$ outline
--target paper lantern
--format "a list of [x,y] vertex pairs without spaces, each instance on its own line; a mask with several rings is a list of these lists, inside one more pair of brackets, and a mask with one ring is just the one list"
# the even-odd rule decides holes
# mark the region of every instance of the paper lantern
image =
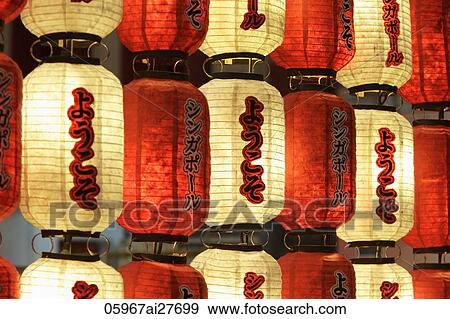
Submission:
[[285,129],[283,103],[280,93],[273,87],[266,82],[254,80],[232,79],[214,79],[200,88],[207,98],[210,111],[211,181],[210,193],[211,207],[207,224],[213,226],[224,224],[255,223],[262,224],[272,219],[279,214],[284,204],[285,153],[284,148]]
[[21,119],[22,97],[22,74],[17,64],[5,54],[0,52],[0,129],[2,133],[0,137],[1,142],[0,145],[0,221],[12,214],[17,208],[19,204],[20,190],[21,160]]
[[136,261],[128,264],[119,269],[124,281],[124,297],[127,299],[207,299],[208,295],[208,291],[205,281],[200,273],[188,265],[180,264],[170,264],[146,261]]
[[354,23],[356,52],[354,58],[338,74],[337,80],[346,87],[351,88],[359,87],[363,89],[367,85],[388,85],[394,87],[400,87],[411,77],[412,67],[412,54],[410,13],[409,0],[354,0]]
[[219,249],[208,249],[195,257],[190,265],[202,273],[208,286],[208,295],[209,299],[281,299],[281,273],[280,268],[275,260],[269,255],[263,251],[246,251]]
[[205,38],[208,28],[208,16],[209,0],[176,0],[154,1],[124,0],[124,10],[123,19],[117,30],[117,33],[121,41],[130,51],[134,52],[150,50],[172,50],[186,52],[190,54],[194,53],[199,47]]
[[16,299],[20,298],[19,275],[15,267],[9,262],[5,259],[0,256],[0,299]]
[[353,0],[322,0],[316,1],[290,0],[286,2],[286,15],[285,38],[281,46],[274,51],[270,56],[278,65],[286,69],[299,68],[312,68],[329,69],[334,71],[338,71],[352,59],[355,52],[353,20]]
[[99,65],[81,65],[66,63],[44,63],[27,76],[24,82],[23,125],[23,147],[22,158],[23,164],[21,202],[21,210],[27,220],[37,227],[43,229],[76,230],[100,232],[110,225],[121,210],[123,166],[123,131],[122,88],[118,79],[111,73]]
[[446,269],[416,269],[411,272],[412,276],[414,291],[414,299],[450,299],[450,272],[448,268]]
[[132,82],[124,87],[125,155],[124,197],[125,205],[119,223],[132,233],[155,233],[188,236],[203,225],[208,214],[209,202],[210,155],[209,148],[209,114],[207,101],[201,92],[188,82],[165,79],[157,79],[143,78]]
[[355,117],[353,109],[348,103],[336,96],[326,92],[308,91],[299,91],[285,96],[286,135],[286,187],[285,196],[286,200],[285,209],[276,219],[288,230],[303,228],[335,228],[350,219],[354,212],[356,162],[355,155]]
[[241,53],[248,52],[257,53],[261,55],[267,55],[279,46],[282,42],[284,37],[285,17],[285,0],[258,0],[236,1],[210,0],[209,19],[209,29],[205,40],[200,48],[206,55],[211,56],[227,53]]
[[355,299],[355,276],[353,266],[345,257],[337,253],[317,252],[293,252],[285,255],[278,260],[282,273],[282,299]]
[[90,262],[71,260],[47,258],[41,258],[36,261],[26,268],[21,277],[21,298],[25,299],[34,298],[63,299],[116,299],[123,298],[123,282],[120,273],[107,265],[100,261]]
[[385,240],[383,241],[395,241],[406,235],[413,225],[414,203],[414,187],[413,132],[412,127],[408,121],[400,114],[386,110],[374,109],[356,109],[355,113],[356,117],[356,204],[355,213],[352,220],[338,229],[338,236],[348,242]]
[[450,33],[449,29],[450,23],[450,18],[449,14],[450,6],[448,1],[433,0],[429,1],[410,0],[411,8],[412,39],[413,53],[413,71],[411,79],[400,89],[400,93],[404,99],[413,104],[417,104],[439,102],[445,102],[450,103],[450,44]]
[[98,0],[94,1],[74,0],[69,1],[67,0],[29,0],[21,16],[22,21],[26,28],[32,33],[37,36],[60,32],[72,32],[93,34],[101,37],[105,37],[115,29],[121,20],[122,16],[122,0]]
[[357,264],[353,260],[356,279],[356,299],[409,299],[413,298],[413,288],[411,275],[404,269],[398,265],[393,261],[389,263],[375,264]]
[[414,225],[408,235],[404,237],[405,242],[415,248],[419,248],[445,246],[450,246],[449,214],[448,193],[449,195],[450,159],[448,156],[450,149],[450,127],[448,122],[440,121],[435,121],[433,126],[432,122],[419,123],[414,126],[414,147],[415,151],[414,155],[415,183],[415,204]]
[[15,19],[20,13],[23,9],[25,5],[27,2],[27,0],[5,0],[0,2],[0,20],[4,20],[4,23],[8,23]]

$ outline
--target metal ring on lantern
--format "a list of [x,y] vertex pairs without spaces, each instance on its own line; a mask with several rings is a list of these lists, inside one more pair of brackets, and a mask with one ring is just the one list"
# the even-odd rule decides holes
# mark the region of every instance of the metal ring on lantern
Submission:
[[391,258],[388,256],[388,252],[389,248],[397,248],[398,252],[397,256],[392,257],[397,260],[398,259],[400,259],[402,254],[401,255],[401,251],[400,247],[396,246],[392,247],[388,246],[386,248],[385,246],[384,254],[384,258]]
[[[204,72],[207,76],[208,78],[213,79],[214,77],[206,69],[206,65],[210,63],[213,59],[210,57],[208,57],[208,58],[204,60],[202,67]],[[220,65],[220,72],[223,72],[224,68],[224,65],[222,60],[216,60],[213,62],[218,62]]]
[[[287,237],[291,235],[291,234],[292,233],[288,232],[284,235],[283,240],[284,246],[290,251],[292,252],[296,250],[295,249],[287,244]],[[295,246],[300,246],[301,242],[301,237],[299,233],[297,233],[296,236],[298,240],[297,241],[297,245]]]
[[36,45],[36,44],[40,43],[40,44],[44,43],[48,44],[49,48],[50,48],[50,52],[49,56],[52,56],[53,54],[53,47],[49,41],[43,42],[42,43],[41,39],[36,39],[32,44],[30,48],[30,52],[31,56],[36,62],[41,63],[43,62],[43,60],[38,58],[34,55],[34,48]]
[[[344,250],[347,250],[351,248],[355,248],[355,249],[357,253],[356,258],[354,259],[359,259],[361,257],[361,253],[360,252],[359,246],[351,246],[350,243],[348,243],[344,246]],[[351,258],[346,257],[349,259]]]
[[[139,75],[139,71],[138,73],[135,66],[136,64],[137,58],[140,57],[139,54],[138,54],[133,57],[133,58],[132,66],[133,72],[135,75]],[[150,65],[151,67],[150,59],[147,58],[146,61],[147,59],[147,71],[150,71]],[[153,68],[154,70],[154,66],[153,64]]]
[[[35,247],[35,241],[38,236],[42,234],[40,233],[38,233],[33,236],[31,244],[33,253],[39,256],[42,256],[42,253],[38,253]],[[48,238],[50,239],[51,243],[51,247],[50,252],[53,252],[54,247],[54,243],[53,236],[49,236]]]
[[98,44],[104,48],[106,53],[105,57],[101,60],[101,64],[105,63],[110,57],[110,52],[109,48],[106,44],[102,42],[99,42],[95,41],[97,42],[92,42],[89,46],[87,50],[87,54],[88,58],[91,58],[91,51],[94,46]]
[[[271,69],[269,63],[265,60],[261,60],[257,59],[253,64],[251,70],[252,73],[255,73],[256,66],[261,63],[265,65],[267,68],[267,72],[264,76],[263,74],[263,79],[266,80],[270,77],[271,73]],[[252,59],[249,60],[252,61]]]
[[[206,244],[204,237],[204,235],[205,233],[210,231],[210,229],[209,228],[205,228],[201,233],[200,238],[201,243],[208,249],[211,249],[215,246]],[[221,244],[222,242],[222,236],[220,232],[214,232],[217,234],[218,238],[217,244]]]
[[267,234],[267,238],[265,242],[261,244],[256,243],[254,240],[254,236],[256,232],[254,229],[250,234],[250,243],[254,246],[261,246],[266,247],[270,240],[270,236],[268,231],[263,230],[264,233]]
[[110,241],[108,237],[102,234],[100,234],[100,237],[103,237],[105,240],[107,249],[106,247],[106,249],[103,253],[99,254],[95,254],[90,248],[90,243],[92,238],[96,238],[94,237],[88,237],[87,242],[86,240],[86,245],[87,251],[88,251],[90,255],[98,255],[101,257],[107,255],[110,251],[110,245],[111,247]]

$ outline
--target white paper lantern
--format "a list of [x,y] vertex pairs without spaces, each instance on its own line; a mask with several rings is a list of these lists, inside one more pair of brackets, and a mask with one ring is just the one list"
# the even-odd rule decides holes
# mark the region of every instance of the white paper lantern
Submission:
[[284,38],[285,16],[285,0],[257,0],[245,1],[223,0],[210,0],[209,17],[209,29],[205,40],[200,49],[209,56],[217,55],[225,53],[250,52],[267,55],[280,46]]
[[123,298],[123,282],[120,273],[107,265],[100,261],[88,262],[69,260],[45,258],[41,258],[27,267],[21,277],[21,298],[26,299],[32,298],[49,299],[117,299]]
[[356,279],[356,299],[409,299],[413,298],[413,290],[412,277],[405,269],[394,263],[388,263],[384,264],[354,264],[354,267]]
[[347,242],[384,240],[389,241],[395,241],[407,234],[413,225],[414,202],[413,130],[410,123],[401,115],[395,112],[376,110],[357,110],[355,111],[356,119],[356,159],[357,163],[356,182],[356,207],[355,214],[352,219],[338,229],[338,236]]
[[[63,63],[44,63],[28,75],[24,81],[23,101],[22,138],[23,144],[22,161],[23,165],[22,176],[21,210],[27,220],[37,227],[43,229],[74,230],[101,232],[112,223],[121,210],[123,170],[123,109],[122,88],[118,78],[101,66]],[[83,105],[83,120],[86,120],[87,108],[92,108],[93,116],[89,125],[78,127],[80,136],[75,138],[69,131],[79,119],[69,119],[69,108],[75,104],[75,110],[80,107],[75,100],[74,89],[82,88],[92,95],[94,100],[91,105]],[[89,128],[91,128],[90,139],[92,145],[79,145],[85,140]],[[75,167],[74,162],[78,163],[78,169],[92,171],[87,174],[70,169]],[[86,160],[78,161],[73,152],[79,157],[82,151]],[[96,168],[96,174],[92,173]]]
[[279,266],[275,259],[263,251],[244,251],[217,249],[208,249],[194,258],[191,265],[203,274],[208,287],[208,299],[281,299],[281,271]]
[[[276,217],[284,206],[285,156],[285,128],[283,102],[282,98],[277,90],[266,82],[254,80],[228,79],[214,79],[200,88],[207,98],[210,110],[211,181],[210,192],[211,205],[207,225],[216,226],[222,224],[257,223],[262,224]],[[244,141],[243,133],[247,135]]]
[[409,0],[396,0],[392,1],[382,0],[354,0],[354,20],[356,53],[351,62],[338,72],[337,80],[346,87],[351,88],[357,86],[369,84],[383,84],[400,88],[412,75],[412,50],[411,29]]
[[122,15],[122,0],[106,0],[84,1],[56,0],[29,0],[21,16],[23,23],[28,30],[37,36],[59,32],[75,32],[92,34],[104,37],[113,31],[121,21]]

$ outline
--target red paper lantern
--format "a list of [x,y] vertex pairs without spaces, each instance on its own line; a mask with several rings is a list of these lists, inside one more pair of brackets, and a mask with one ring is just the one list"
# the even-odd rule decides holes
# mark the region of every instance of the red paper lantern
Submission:
[[124,210],[117,221],[131,233],[188,236],[203,225],[208,214],[209,200],[210,169],[209,130],[209,114],[207,101],[203,94],[189,82],[166,79],[141,78],[130,83],[124,87],[124,111],[125,131],[124,146],[125,150],[124,179]]
[[[450,151],[450,121],[436,121],[436,125],[431,125],[431,121],[420,125],[418,121],[414,127],[414,136],[415,202],[414,225],[408,235],[403,238],[408,244],[415,248],[420,248],[444,246],[450,246],[449,211],[450,171],[450,159],[448,155]],[[447,126],[443,124],[447,122]]]
[[151,1],[131,0],[123,0],[123,19],[117,30],[117,33],[121,41],[130,51],[135,52],[141,51],[166,50],[181,51],[190,54],[194,53],[202,43],[207,33],[209,20],[208,18],[209,0],[155,0]]
[[343,256],[337,253],[323,252],[293,252],[283,256],[278,261],[282,271],[282,299],[355,299],[355,275],[352,263]]
[[19,282],[20,282],[19,275],[15,267],[4,258],[0,257],[0,299],[17,299],[20,297],[20,293]]
[[353,107],[340,98],[330,93],[314,91],[300,91],[285,96],[286,136],[286,166],[285,209],[276,219],[287,229],[312,228],[335,228],[352,218],[354,210],[356,164],[355,153],[355,117]]
[[353,21],[353,0],[320,0],[316,1],[294,0],[286,1],[286,15],[285,38],[281,46],[271,54],[271,58],[280,66],[287,69],[294,68],[324,68],[338,71],[352,59],[355,53]]
[[17,64],[8,56],[0,52],[0,129],[1,133],[0,154],[0,221],[14,212],[17,208],[19,203],[20,191],[21,157],[21,119],[22,97],[22,74]]
[[130,263],[119,269],[124,281],[124,298],[129,299],[207,299],[208,295],[207,288],[205,281],[200,273],[189,265],[179,264],[180,265],[146,261],[136,261]]
[[450,269],[417,269],[412,271],[413,284],[414,290],[414,299],[450,299]]
[[413,71],[411,79],[400,89],[400,94],[409,102],[413,104],[417,104],[439,102],[445,102],[450,103],[450,1],[432,0],[427,1],[419,0],[410,0],[411,12],[412,37],[413,53]]
[[18,16],[25,6],[27,2],[27,0],[2,0],[0,3],[0,20],[2,20],[6,23],[8,23],[13,20]]

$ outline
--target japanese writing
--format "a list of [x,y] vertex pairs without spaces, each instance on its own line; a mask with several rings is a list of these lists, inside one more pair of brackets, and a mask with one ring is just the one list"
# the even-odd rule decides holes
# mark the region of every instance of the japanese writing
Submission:
[[398,17],[399,9],[399,5],[396,0],[383,0],[383,17],[384,21],[385,33],[389,36],[390,44],[390,48],[387,59],[385,63],[386,67],[394,66],[398,66],[402,63],[404,58],[403,53],[399,52],[398,42],[398,38],[400,34],[400,21]]
[[80,208],[91,210],[97,209],[97,201],[96,197],[100,192],[100,186],[96,183],[97,169],[94,165],[83,166],[83,162],[87,161],[93,158],[95,154],[92,148],[94,141],[94,133],[92,125],[92,121],[95,115],[94,109],[91,106],[94,101],[94,97],[85,88],[78,88],[72,91],[74,98],[74,104],[68,110],[68,116],[72,123],[69,132],[70,136],[75,139],[80,139],[74,146],[71,152],[74,158],[70,165],[70,171],[74,179],[74,186],[70,192],[71,199],[76,202]]
[[393,189],[387,189],[387,186],[392,185],[395,181],[393,174],[395,170],[394,154],[396,150],[395,146],[392,142],[396,139],[394,133],[389,130],[389,128],[380,128],[379,133],[381,140],[382,141],[376,144],[375,149],[378,155],[376,162],[377,166],[384,169],[379,174],[377,179],[379,184],[376,191],[379,201],[379,205],[376,210],[376,213],[383,222],[387,224],[392,224],[396,222],[396,217],[393,213],[397,212],[399,208],[396,202],[397,192]]
[[256,273],[252,272],[248,272],[245,274],[244,283],[244,295],[246,299],[264,299],[264,292],[260,290],[257,290],[263,285],[265,281],[265,277],[261,275],[257,275]]
[[190,288],[186,286],[181,286],[180,288],[179,286],[180,298],[181,299],[193,299],[194,297],[194,295],[192,293]]
[[395,283],[392,283],[388,281],[383,281],[382,285],[380,287],[381,295],[381,299],[399,299],[398,296],[395,296],[399,289],[399,284],[394,282]]
[[334,274],[336,280],[336,284],[331,288],[331,295],[333,299],[347,299],[348,295],[348,288],[346,285],[347,278],[344,273],[337,271]]
[[72,288],[72,292],[74,295],[74,299],[92,299],[98,294],[99,290],[98,286],[94,284],[89,285],[84,281],[77,281],[73,287]]
[[346,112],[338,108],[334,108],[332,112],[332,134],[333,140],[331,152],[332,164],[332,170],[336,177],[336,186],[333,199],[331,205],[332,207],[336,207],[340,205],[345,205],[348,199],[349,194],[344,189],[344,174],[348,172],[347,164],[348,162],[348,149],[350,142],[348,135],[349,130],[345,123],[348,117]]
[[11,135],[10,120],[13,111],[12,107],[13,97],[12,93],[8,91],[8,87],[14,82],[13,74],[8,72],[2,68],[0,68],[0,190],[3,191],[9,188],[11,181],[12,177],[7,173],[5,169],[4,162],[5,153],[10,147],[10,137]]
[[197,30],[202,30],[203,26],[199,19],[203,16],[204,12],[203,8],[202,7],[202,0],[190,0],[190,4],[188,8],[186,9],[185,13],[193,28]]
[[243,128],[241,135],[242,140],[249,142],[243,149],[242,153],[245,159],[241,165],[241,171],[243,175],[243,183],[240,188],[240,193],[248,199],[252,204],[259,204],[264,201],[264,197],[262,193],[265,189],[265,185],[262,179],[264,168],[260,165],[253,165],[252,162],[262,158],[261,146],[263,145],[263,137],[261,132],[261,128],[264,122],[264,118],[262,112],[264,109],[264,105],[255,97],[247,97],[245,101],[246,106],[246,110],[240,117],[240,123]]
[[340,16],[340,19],[342,24],[343,30],[341,34],[342,39],[345,43],[345,45],[348,50],[352,50],[353,48],[353,43],[354,37],[352,31],[352,21],[351,14],[349,17],[348,13],[352,11],[353,3],[352,5],[352,0],[342,0],[342,8]]
[[262,13],[258,13],[258,0],[248,0],[248,12],[245,13],[243,22],[242,22],[240,27],[245,30],[254,29],[258,29],[264,24],[266,20],[266,16]]
[[185,133],[183,155],[183,170],[187,177],[188,185],[188,192],[185,196],[184,209],[185,211],[192,210],[196,210],[200,207],[202,199],[200,195],[196,194],[196,187],[195,180],[200,168],[200,164],[202,159],[202,155],[200,149],[203,139],[200,133],[203,127],[203,121],[197,121],[197,119],[202,113],[201,105],[193,99],[187,99],[184,109],[185,113]]

